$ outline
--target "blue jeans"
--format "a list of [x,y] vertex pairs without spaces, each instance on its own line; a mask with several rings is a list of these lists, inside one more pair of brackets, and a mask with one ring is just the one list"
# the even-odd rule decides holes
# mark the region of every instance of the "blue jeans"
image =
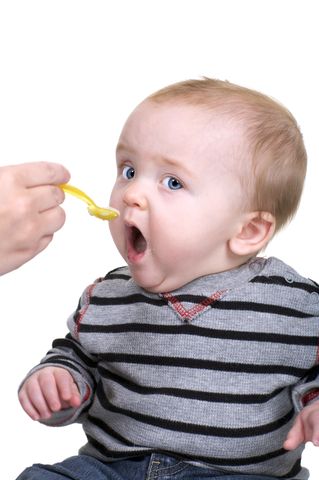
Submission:
[[277,480],[273,477],[259,476],[251,475],[229,474],[206,467],[194,466],[175,458],[159,454],[153,454],[149,456],[140,457],[108,463],[104,463],[90,456],[82,455],[71,457],[62,462],[51,465],[36,464],[22,472],[16,480],[156,480],[248,480]]

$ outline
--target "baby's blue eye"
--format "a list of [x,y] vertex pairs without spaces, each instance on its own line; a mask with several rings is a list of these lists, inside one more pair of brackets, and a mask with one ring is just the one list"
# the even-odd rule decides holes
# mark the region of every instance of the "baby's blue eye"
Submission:
[[135,177],[135,172],[134,168],[129,166],[126,166],[123,168],[122,175],[125,179],[130,180]]
[[183,188],[183,186],[180,182],[179,180],[178,180],[174,177],[166,177],[163,182],[165,186],[172,190],[177,190]]

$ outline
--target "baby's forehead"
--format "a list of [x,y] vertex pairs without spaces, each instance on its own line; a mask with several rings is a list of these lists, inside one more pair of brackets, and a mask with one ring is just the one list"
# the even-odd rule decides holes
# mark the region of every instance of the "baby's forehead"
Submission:
[[216,105],[208,103],[191,101],[183,99],[174,99],[156,100],[148,97],[139,104],[130,114],[125,125],[126,126],[130,125],[132,121],[137,122],[143,122],[148,121],[156,116],[157,119],[166,122],[168,117],[172,117],[176,123],[187,128],[192,127],[195,129],[199,123],[204,130],[220,130],[230,132],[236,130],[244,131],[245,129],[247,115],[244,110],[237,106],[232,107],[226,104],[217,103]]
[[230,113],[221,108],[209,108],[205,105],[173,100],[157,101],[147,98],[135,108],[128,119],[120,137],[120,143],[128,144],[136,150],[143,150],[151,152],[156,150],[160,152],[165,149],[170,154],[182,152],[186,150],[195,152],[197,163],[203,158],[209,156],[214,160],[218,157],[228,168],[239,168],[240,160],[246,153],[245,131],[244,122],[235,120]]
[[[129,116],[123,128],[120,139],[124,137],[133,139],[138,135],[145,140],[147,135],[159,136],[163,133],[162,140],[167,142],[171,136],[175,135],[179,138],[195,142],[201,141],[212,146],[217,143],[220,145],[224,142],[226,149],[233,148],[237,148],[245,142],[246,136],[246,123],[242,115],[234,115],[233,111],[219,104],[215,107],[200,103],[189,102],[180,99],[176,100],[171,99],[162,101],[158,101],[151,98],[145,98],[132,112]],[[144,136],[140,135],[144,131]]]

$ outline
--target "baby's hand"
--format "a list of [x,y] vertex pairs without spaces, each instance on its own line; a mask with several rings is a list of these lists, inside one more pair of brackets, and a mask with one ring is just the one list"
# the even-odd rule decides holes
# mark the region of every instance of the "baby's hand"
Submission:
[[52,413],[70,407],[78,407],[81,403],[81,398],[77,387],[72,376],[66,369],[55,367],[46,367],[37,371],[26,380],[19,392],[19,399],[22,406],[26,413],[34,420],[47,419],[51,417]]
[[319,401],[316,401],[302,410],[297,417],[293,426],[289,432],[283,446],[287,450],[294,450],[300,445],[309,441],[313,443],[315,446],[319,446]]

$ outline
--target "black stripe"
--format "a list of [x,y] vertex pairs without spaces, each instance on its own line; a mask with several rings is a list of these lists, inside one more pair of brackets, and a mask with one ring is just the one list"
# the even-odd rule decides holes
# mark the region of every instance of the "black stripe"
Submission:
[[182,335],[190,335],[211,338],[215,338],[229,340],[267,342],[294,345],[317,346],[318,342],[318,337],[302,336],[262,332],[220,330],[195,326],[196,325],[184,323],[177,325],[163,325],[136,323],[114,324],[109,325],[99,324],[89,324],[81,323],[78,330],[82,333],[103,333],[108,334],[133,332],[158,334]]
[[[210,308],[222,310],[233,310],[250,311],[287,316],[299,318],[311,318],[313,315],[294,309],[277,305],[252,302],[219,300],[209,305]],[[100,306],[126,305],[140,303],[150,304],[159,307],[167,306],[168,302],[162,298],[152,298],[142,294],[132,294],[132,295],[121,297],[102,297],[92,296],[90,299],[90,304]],[[184,302],[197,304],[208,298],[204,296],[190,295],[176,295],[176,299],[180,302]]]
[[131,279],[131,275],[123,273],[119,273],[127,270],[127,267],[119,267],[110,271],[105,275],[104,279],[106,280],[110,279],[110,280],[119,278],[122,279],[127,280]]
[[310,318],[314,316],[314,315],[294,309],[277,305],[260,303],[255,302],[233,301],[220,301],[212,304],[209,306],[212,308],[224,310],[232,310],[251,311],[279,315],[292,317],[299,318]]
[[167,302],[163,299],[159,298],[153,298],[146,296],[142,294],[132,294],[132,295],[121,297],[102,297],[92,296],[90,299],[90,304],[95,305],[103,306],[112,305],[127,305],[131,304],[142,303],[154,305],[159,307],[166,306]]
[[74,364],[70,362],[65,360],[66,359],[54,358],[52,357],[41,362],[41,365],[49,364],[62,365],[71,369],[75,371],[80,374],[82,373],[80,369],[77,368]]
[[101,429],[108,435],[114,438],[124,444],[128,446],[134,446],[134,443],[131,442],[126,439],[117,432],[116,432],[104,422],[99,418],[95,417],[91,415],[88,415],[88,421],[89,421],[94,425]]
[[130,275],[122,274],[117,273],[119,274],[113,273],[115,274],[106,275],[108,276],[104,279],[111,280],[115,280],[119,279],[121,280],[125,280],[127,281],[131,279],[131,277]]
[[[193,461],[198,460],[212,465],[230,467],[250,465],[261,463],[287,454],[286,450],[281,449],[267,453],[267,454],[251,457],[243,458],[227,458],[209,457],[197,455],[192,457],[184,454],[178,455],[178,453],[173,453],[158,449],[156,449],[156,453],[161,453],[176,456],[185,460],[191,460]],[[125,458],[149,455],[152,453],[152,449],[144,449],[137,447],[135,451],[126,450],[118,451],[109,450],[95,439],[87,434],[87,438],[90,444],[104,456],[111,458]]]
[[78,343],[67,337],[63,339],[57,339],[53,341],[52,346],[54,348],[68,348],[66,349],[73,351],[86,365],[87,366],[93,368],[96,366],[96,361],[91,358],[83,352]]
[[116,383],[129,390],[142,395],[163,395],[208,402],[221,403],[246,404],[266,403],[268,401],[281,393],[285,389],[281,388],[276,390],[268,394],[238,394],[220,393],[172,388],[142,386],[121,377],[102,367],[97,368],[102,377],[111,380]]
[[299,289],[303,290],[309,293],[313,293],[314,292],[319,293],[318,285],[311,285],[305,282],[287,281],[283,276],[277,276],[256,276],[249,282],[253,283],[257,283],[277,285],[284,286],[288,288],[292,288]]
[[163,429],[195,435],[212,436],[229,438],[234,438],[253,437],[273,432],[285,425],[294,417],[294,410],[292,409],[284,416],[270,423],[264,425],[244,428],[228,428],[205,425],[201,425],[183,422],[156,417],[125,409],[116,406],[107,399],[101,382],[99,382],[96,391],[97,398],[103,408],[117,414],[123,415],[145,424],[154,426]]
[[301,461],[302,460],[298,459],[293,466],[289,472],[283,476],[277,477],[280,478],[286,479],[293,478],[298,474],[300,473],[302,467],[301,466]]
[[86,434],[89,444],[98,451],[106,458],[112,458],[119,459],[150,455],[152,451],[151,449],[147,449],[140,447],[136,446],[136,450],[130,450],[114,451],[107,448],[99,442],[94,438],[88,434]]
[[[47,358],[41,362],[41,366],[43,364],[50,364],[50,363],[58,365],[62,365],[66,367],[68,367],[77,372],[82,376],[83,374],[83,365],[75,359],[73,358],[68,359],[68,358],[62,355],[59,355],[51,354],[49,358]],[[97,384],[96,383],[94,376],[88,369],[84,369],[89,377],[90,377],[92,386],[93,385]]]
[[[209,305],[210,308],[224,310],[234,310],[251,311],[274,314],[278,315],[289,316],[300,318],[307,318],[315,316],[310,314],[291,308],[278,305],[261,303],[256,302],[234,301],[229,301],[222,299],[214,302]],[[208,298],[204,296],[183,294],[181,295],[176,295],[175,298],[180,302],[185,302],[197,304]]]
[[291,366],[277,365],[263,365],[236,363],[229,363],[206,360],[189,358],[155,356],[147,355],[140,355],[117,353],[104,353],[99,355],[101,359],[110,362],[128,363],[150,365],[155,365],[175,367],[212,370],[232,372],[242,373],[263,374],[283,374],[298,377],[302,377],[308,370]]
[[318,379],[319,377],[319,364],[315,365],[309,370],[308,370],[306,375],[304,379],[304,383],[312,382],[313,381]]

